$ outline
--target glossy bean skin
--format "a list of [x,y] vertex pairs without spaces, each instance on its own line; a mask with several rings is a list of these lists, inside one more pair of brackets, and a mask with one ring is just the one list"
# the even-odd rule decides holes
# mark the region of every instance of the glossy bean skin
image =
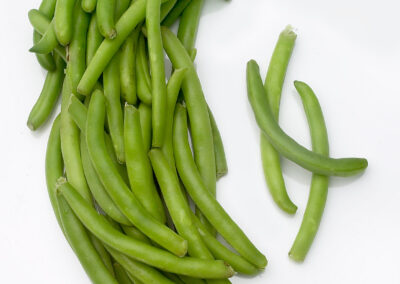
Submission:
[[86,64],[88,65],[91,61],[98,48],[104,39],[98,29],[96,13],[93,13],[91,17],[91,18],[87,34],[87,39],[86,60]]
[[116,37],[117,33],[115,27],[114,19],[115,17],[114,13],[115,11],[115,0],[97,0],[96,13],[98,20],[98,25],[100,33],[106,38],[110,39],[114,39]]
[[152,216],[162,223],[165,223],[166,219],[163,205],[154,181],[153,172],[147,152],[143,142],[139,111],[133,106],[127,104],[125,105],[124,126],[124,136],[126,160],[126,164],[130,183],[132,191],[137,197],[145,209],[152,214]]
[[92,13],[96,8],[97,2],[97,0],[82,0],[82,1],[81,5],[83,10],[88,13]]
[[184,10],[191,1],[192,0],[178,0],[178,1],[171,11],[168,14],[162,22],[162,25],[168,27],[169,27],[174,23],[175,23]]
[[151,83],[150,74],[147,55],[146,50],[146,46],[143,34],[139,38],[137,50],[136,61],[137,88],[137,95],[141,102],[145,103],[150,106],[152,102]]
[[52,52],[59,44],[53,27],[54,25],[54,21],[51,21],[50,25],[47,31],[43,34],[42,38],[29,49],[30,52],[38,53],[43,54],[48,54]]
[[195,41],[199,24],[202,7],[204,3],[204,0],[191,0],[190,2],[183,12],[180,20],[179,27],[177,35],[179,39],[188,52],[191,52],[194,48]]
[[116,169],[112,164],[111,158],[107,155],[107,151],[104,140],[105,99],[101,91],[97,90],[93,93],[90,102],[86,130],[86,138],[90,156],[97,173],[109,195],[124,215],[130,220],[132,224],[157,243],[179,256],[185,255],[187,250],[187,242],[168,228],[158,221],[148,212],[144,208],[139,201],[133,194],[123,180]]
[[72,38],[73,32],[73,17],[74,7],[77,0],[57,0],[55,11],[54,20],[55,20],[54,25],[54,29],[58,40],[61,45],[65,46],[69,44]]
[[151,112],[151,108],[148,104],[140,103],[139,108],[138,108],[140,116],[140,120],[142,135],[144,148],[146,153],[148,152],[151,146],[151,121],[152,117]]
[[267,261],[265,257],[251,242],[235,222],[230,217],[217,201],[213,195],[208,191],[200,175],[192,156],[188,138],[188,131],[186,110],[183,106],[179,105],[175,109],[173,143],[174,141],[174,150],[176,165],[179,175],[187,191],[194,202],[212,225],[224,238],[227,242],[243,256],[247,260],[260,269],[262,269],[267,265]]
[[129,237],[121,233],[110,225],[104,216],[98,214],[77,192],[72,186],[67,183],[59,183],[58,188],[78,217],[85,226],[90,231],[106,244],[130,257],[148,265],[170,272],[195,277],[216,279],[229,277],[233,275],[233,271],[231,267],[224,264],[223,261],[213,260],[204,260],[196,258],[186,257],[179,257],[172,254]]
[[[328,192],[329,177],[316,174],[313,174],[311,184],[309,196],[307,205],[299,231],[289,253],[289,257],[294,260],[300,262],[304,260],[311,246],[319,227],[325,206]],[[329,147],[327,131],[321,107],[316,96],[311,88],[306,84],[296,80],[294,83],[297,90],[301,97],[302,101],[309,125],[312,143],[312,150],[316,153],[327,156],[329,156]]]
[[248,97],[254,112],[258,125],[265,134],[269,141],[281,155],[296,163],[304,168],[321,175],[348,176],[354,175],[364,171],[368,164],[367,160],[363,158],[348,158],[334,159],[312,152],[299,144],[285,133],[279,126],[274,118],[269,106],[269,102],[264,90],[257,63],[252,59],[247,66],[247,77]]
[[49,71],[46,78],[42,91],[38,99],[32,109],[29,115],[27,123],[28,127],[32,130],[36,130],[38,128],[46,121],[53,110],[60,93],[64,79],[64,72],[65,64],[61,57],[57,55],[55,57],[57,67],[55,71]]
[[[280,99],[287,68],[295,43],[295,42],[297,36],[289,25],[284,31],[282,31],[277,42],[270,61],[268,70],[264,85],[265,91],[269,101],[272,112],[276,121],[279,119],[279,113]],[[262,163],[266,182],[274,201],[281,209],[289,214],[293,214],[297,211],[297,207],[290,199],[288,195],[282,173],[280,158],[279,154],[264,135],[262,131],[260,134],[260,143]]]

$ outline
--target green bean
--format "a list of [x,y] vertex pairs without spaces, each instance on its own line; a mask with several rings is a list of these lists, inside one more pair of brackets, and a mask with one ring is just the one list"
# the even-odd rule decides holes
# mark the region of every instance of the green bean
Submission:
[[216,239],[208,230],[206,226],[193,214],[193,219],[202,238],[205,243],[209,249],[216,259],[221,259],[225,261],[231,265],[233,269],[237,272],[248,275],[253,275],[257,273],[258,269],[253,265],[239,255],[233,252],[227,248]]
[[105,132],[105,136],[104,137],[107,150],[112,161],[119,174],[122,178],[125,183],[125,184],[129,184],[129,178],[127,172],[127,170],[125,164],[120,164],[116,155],[112,141],[110,135],[107,135],[109,134]]
[[188,52],[190,52],[193,50],[197,33],[202,7],[204,3],[204,0],[192,0],[182,13],[180,21],[177,35],[179,39]]
[[[151,246],[127,236],[112,227],[107,221],[104,216],[98,214],[77,192],[69,183],[60,181],[58,184],[58,190],[60,191],[81,221],[87,228],[90,231],[110,247],[121,252],[130,257],[148,265],[170,272],[200,278],[209,278],[213,279],[226,278],[232,276],[234,272],[230,266],[219,260],[206,260],[188,257],[178,257],[162,249]],[[89,119],[91,110],[89,108]]]
[[65,46],[69,44],[72,38],[74,21],[73,22],[74,7],[77,0],[57,0],[55,11],[54,20],[55,20],[54,25],[54,29],[59,43]]
[[228,167],[226,159],[224,147],[220,133],[217,124],[209,106],[208,107],[208,111],[212,130],[213,138],[214,152],[216,168],[216,178],[218,179],[226,175],[228,171]]
[[94,247],[101,259],[105,267],[107,268],[111,275],[115,277],[116,276],[114,272],[113,266],[110,254],[107,251],[100,240],[98,239],[93,235],[89,233],[90,234],[88,234]]
[[83,10],[88,13],[92,13],[96,8],[97,2],[97,0],[82,0],[82,1],[81,5]]
[[367,160],[362,158],[349,158],[333,159],[317,153],[312,152],[299,144],[285,133],[281,129],[274,118],[269,106],[269,102],[264,90],[259,73],[259,68],[255,60],[250,60],[247,65],[247,75],[248,97],[254,112],[258,125],[265,134],[269,141],[281,155],[296,163],[304,168],[321,175],[350,176],[362,172],[368,165]]
[[117,36],[113,40],[109,39],[104,39],[86,70],[78,86],[79,93],[86,95],[90,94],[100,76],[117,51],[125,40],[137,25],[145,18],[146,0],[136,0],[121,17],[115,26],[117,32]]
[[115,5],[115,19],[117,22],[126,10],[127,10],[129,6],[135,2],[135,0],[131,1],[132,0],[116,0]]
[[187,191],[194,202],[212,225],[224,238],[227,242],[247,260],[258,268],[262,269],[267,265],[267,261],[265,257],[251,242],[235,222],[230,217],[217,201],[210,191],[206,187],[194,162],[191,151],[188,138],[188,131],[186,111],[182,105],[177,105],[175,112],[174,123],[174,130],[173,141],[176,166],[180,177]]
[[163,21],[165,18],[170,12],[174,7],[177,1],[178,0],[170,0],[161,5],[160,18],[160,22],[164,22]]
[[57,69],[54,71],[49,71],[46,78],[42,91],[38,99],[32,109],[29,115],[27,123],[28,127],[32,130],[35,130],[41,126],[48,118],[54,108],[56,102],[59,96],[64,78],[64,70],[65,64],[62,59],[56,55],[55,57]]
[[59,44],[55,34],[53,26],[54,26],[54,19],[53,22],[52,20],[48,29],[44,34],[42,38],[31,48],[28,50],[31,52],[43,54],[48,54],[54,50]]
[[172,133],[174,112],[177,99],[179,92],[181,88],[182,82],[186,74],[187,68],[182,68],[180,69],[176,69],[171,76],[168,82],[167,87],[167,107],[166,124],[166,128],[164,142],[163,146],[161,148],[164,154],[166,159],[168,160],[169,164],[175,168],[175,164],[173,151],[172,138]]
[[149,150],[151,146],[151,107],[141,102],[138,109],[139,111],[141,128],[143,141],[143,144],[145,148],[145,150],[146,154]]
[[139,111],[133,106],[127,104],[125,105],[124,126],[124,137],[126,161],[129,179],[132,191],[147,211],[161,223],[165,223],[166,218],[162,202],[157,190],[153,177],[153,173],[149,158],[146,153],[141,130]]
[[115,6],[115,0],[97,0],[96,14],[98,18],[98,27],[100,32],[104,37],[109,39],[113,39],[117,36],[117,32],[115,28],[114,18]]
[[60,115],[58,115],[54,121],[51,129],[46,150],[45,167],[46,182],[50,201],[55,215],[58,223],[60,227],[64,232],[60,215],[60,211],[58,206],[56,194],[56,182],[59,177],[63,174],[63,160],[61,151],[60,128]]
[[96,13],[92,14],[87,34],[87,39],[86,60],[86,64],[89,64],[91,61],[98,48],[103,40],[103,36],[101,34],[98,29]]
[[195,278],[190,277],[182,275],[179,275],[180,279],[186,284],[205,284],[205,281],[201,279]]
[[127,274],[127,273],[122,266],[118,263],[114,263],[113,265],[115,273],[116,278],[119,283],[122,284],[132,284],[132,283]]
[[129,236],[145,243],[151,245],[151,241],[140,231],[136,228],[135,227],[122,225],[122,228],[125,234]]
[[[289,25],[280,35],[272,56],[265,81],[264,86],[270,105],[273,114],[276,121],[279,119],[279,110],[281,94],[286,72],[294,46],[297,35]],[[270,192],[276,204],[284,211],[290,214],[294,214],[297,210],[297,206],[291,201],[288,195],[282,173],[280,158],[279,154],[275,149],[268,141],[262,131],[260,134],[260,143],[262,163],[264,171],[264,175]]]
[[136,90],[137,90],[136,83],[136,72],[135,68],[136,54],[136,49],[138,38],[140,31],[139,27],[134,30],[124,43],[121,48],[120,72],[121,90],[121,95],[127,103],[134,105],[137,101]]
[[168,228],[155,219],[150,213],[146,211],[124,182],[113,165],[111,160],[108,156],[104,140],[104,135],[105,101],[104,97],[100,91],[96,90],[91,97],[88,113],[86,132],[87,144],[92,162],[105,188],[110,196],[121,211],[137,228],[157,243],[174,253],[181,256],[186,254],[187,249],[187,242]]
[[194,62],[197,55],[197,50],[196,48],[192,48],[192,49],[188,51],[190,57],[193,62]]
[[162,25],[165,26],[170,27],[179,17],[187,6],[191,1],[192,0],[178,0],[178,1],[171,11],[168,14],[162,22]]
[[85,228],[73,212],[63,196],[57,194],[57,199],[60,210],[60,214],[66,237],[79,260],[82,266],[93,283],[104,284],[118,284],[118,283],[109,271],[98,254],[91,241]]
[[[45,69],[48,71],[54,71],[56,68],[55,60],[54,59],[52,55],[53,54],[41,54],[35,53],[36,56],[39,64]],[[42,36],[36,31],[34,31],[33,34],[33,43],[34,45],[38,43],[40,40]]]
[[192,213],[186,198],[181,190],[179,180],[177,174],[169,163],[160,149],[150,149],[149,155],[152,166],[163,195],[166,205],[176,228],[179,234],[188,241],[188,252],[190,256],[206,259],[213,259],[212,255],[208,250],[194,224],[192,221]]
[[151,105],[152,101],[151,84],[150,75],[147,56],[145,42],[143,35],[139,37],[138,44],[136,59],[136,64],[137,86],[137,94],[141,102]]
[[169,279],[173,281],[173,283],[180,284],[186,284],[175,274],[170,273],[166,272],[163,272],[164,275]]
[[109,125],[110,131],[110,135],[113,143],[114,149],[117,155],[118,160],[121,164],[125,162],[125,158],[123,126],[123,114],[120,101],[120,92],[121,88],[119,71],[120,53],[117,53],[105,70],[103,74],[104,94],[107,101],[106,107],[107,111],[107,120]]
[[167,97],[165,78],[164,56],[160,28],[160,12],[161,0],[148,0],[146,10],[146,23],[148,46],[151,77],[152,99],[152,147],[162,147],[164,140]]
[[85,199],[90,202],[92,199],[89,188],[88,188],[84,174],[80,151],[80,134],[78,128],[72,119],[68,112],[68,106],[72,92],[72,87],[66,75],[63,86],[61,108],[61,126],[60,130],[62,151],[65,167],[66,174],[69,180]]
[[[326,202],[328,190],[329,177],[316,174],[313,174],[311,183],[310,192],[307,205],[299,231],[289,253],[290,258],[296,261],[303,261],[305,258],[311,246],[317,232],[322,216]],[[312,150],[316,153],[327,156],[329,156],[329,147],[327,131],[322,111],[319,102],[312,89],[306,84],[299,81],[295,81],[294,84],[301,97],[302,101],[309,125],[312,142]]]

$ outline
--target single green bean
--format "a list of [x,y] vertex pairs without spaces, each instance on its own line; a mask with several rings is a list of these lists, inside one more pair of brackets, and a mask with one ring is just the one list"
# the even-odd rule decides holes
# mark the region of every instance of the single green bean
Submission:
[[[287,69],[294,46],[297,35],[289,25],[284,31],[282,31],[277,42],[270,61],[268,70],[264,85],[265,91],[267,95],[273,115],[277,122],[279,119],[279,110],[281,93]],[[297,206],[291,201],[288,195],[282,173],[280,158],[279,154],[264,135],[262,131],[260,134],[260,143],[262,163],[265,177],[269,190],[275,203],[284,211],[290,214],[294,214],[297,210]]]
[[100,32],[104,37],[109,39],[113,39],[116,37],[117,33],[115,26],[114,20],[115,14],[114,15],[115,9],[115,0],[97,0],[96,13],[98,20],[98,27]]
[[93,235],[89,233],[88,234],[94,247],[101,259],[105,267],[107,268],[111,275],[115,277],[117,275],[115,275],[113,266],[110,254],[107,251],[100,240],[98,239]]
[[52,52],[59,44],[55,34],[54,27],[53,29],[54,23],[54,19],[53,22],[52,20],[48,29],[44,34],[42,38],[31,48],[28,50],[31,52],[43,54],[48,54]]
[[45,15],[48,19],[52,19],[54,16],[56,4],[57,0],[42,0],[38,10]]
[[137,91],[136,82],[136,67],[135,69],[136,53],[137,43],[140,31],[139,26],[131,34],[124,43],[121,48],[120,72],[121,90],[121,95],[127,103],[135,105],[137,101],[136,89]]
[[267,265],[266,257],[255,247],[239,227],[230,217],[217,201],[210,191],[206,188],[205,184],[200,175],[192,156],[188,138],[188,131],[186,109],[181,105],[177,105],[175,112],[173,141],[176,166],[180,177],[187,191],[194,202],[212,225],[224,238],[227,242],[247,260],[256,266],[257,268],[262,269]]
[[164,22],[163,21],[165,18],[170,12],[174,7],[177,1],[178,0],[169,0],[161,5],[160,18],[160,22]]
[[72,38],[73,34],[73,30],[74,20],[73,22],[74,7],[77,0],[57,0],[55,11],[54,20],[55,20],[54,29],[59,43],[65,46],[69,44]]
[[148,244],[151,245],[151,241],[148,239],[146,235],[145,235],[135,227],[122,225],[122,228],[125,234],[131,237]]
[[85,228],[71,209],[64,197],[57,193],[57,199],[60,210],[60,214],[66,237],[79,260],[82,266],[93,283],[100,284],[118,284],[118,283],[104,264],[92,243]]
[[177,35],[179,39],[188,52],[191,52],[194,48],[198,27],[200,19],[201,11],[205,0],[192,0],[182,13],[180,21]]
[[91,17],[91,18],[87,34],[87,39],[86,60],[86,64],[88,65],[91,61],[98,48],[103,40],[103,37],[99,31],[97,23],[97,20],[96,13],[93,13]]
[[[39,64],[45,69],[48,71],[53,71],[57,68],[56,67],[55,61],[52,54],[41,54],[35,53],[37,59]],[[38,43],[42,37],[37,31],[34,31],[33,34],[33,43],[34,45]]]
[[[151,246],[127,236],[112,227],[105,218],[104,216],[98,214],[78,193],[69,183],[60,180],[58,184],[58,190],[60,191],[81,221],[87,228],[90,231],[110,247],[121,252],[130,257],[148,265],[170,272],[200,278],[209,278],[213,279],[226,278],[232,276],[234,272],[230,266],[219,260],[206,260],[188,257],[178,257],[162,249]],[[89,117],[91,112],[89,108]]]
[[145,40],[143,34],[139,38],[136,59],[136,64],[137,86],[137,94],[141,102],[151,105],[152,101],[151,84],[150,74],[147,55],[146,50]]
[[88,13],[92,13],[96,8],[97,2],[97,0],[82,0],[82,1],[81,5],[83,10]]
[[48,118],[54,108],[55,105],[61,91],[64,78],[64,72],[65,64],[61,57],[56,55],[55,58],[57,67],[55,71],[49,71],[46,78],[42,91],[38,99],[32,109],[29,115],[27,123],[28,127],[32,130],[35,130],[41,126]]
[[[290,258],[296,261],[303,261],[305,258],[311,246],[319,227],[326,202],[328,190],[329,177],[316,174],[313,174],[311,183],[310,192],[307,205],[299,231],[289,253]],[[329,147],[327,131],[321,107],[316,96],[311,88],[306,84],[299,81],[295,81],[294,84],[301,97],[302,101],[309,125],[312,142],[312,150],[316,153],[327,156],[329,156]]]
[[160,27],[160,12],[161,0],[147,0],[146,13],[146,23],[148,46],[151,77],[152,99],[152,147],[160,147],[164,144],[165,124],[166,114],[167,96],[165,78],[164,56],[162,42]]
[[192,212],[182,190],[181,191],[179,180],[175,170],[168,162],[163,153],[160,149],[152,148],[149,153],[150,160],[159,185],[161,189],[167,207],[178,233],[188,241],[188,255],[205,259],[213,259],[213,257],[204,243],[192,220]]
[[132,0],[115,0],[115,20],[118,21],[123,14],[128,8],[129,6],[135,2],[135,0],[131,1]]
[[106,67],[125,40],[137,25],[145,18],[146,0],[136,0],[121,17],[118,21],[115,26],[117,32],[117,36],[113,40],[109,39],[104,39],[86,70],[78,86],[79,93],[86,95],[90,94],[100,76]]
[[96,89],[91,98],[88,113],[86,132],[87,144],[92,162],[105,188],[110,196],[121,211],[137,228],[157,243],[174,253],[180,256],[185,255],[187,250],[187,242],[168,228],[154,218],[150,213],[145,210],[137,198],[133,194],[123,180],[116,169],[112,164],[112,160],[108,157],[104,139],[105,100],[102,92]]
[[269,102],[264,90],[257,63],[253,59],[247,63],[247,77],[248,97],[254,112],[258,125],[265,134],[269,141],[280,154],[296,163],[304,168],[321,175],[350,176],[362,172],[368,165],[368,160],[361,158],[349,158],[333,159],[317,153],[312,152],[299,144],[285,133],[279,126],[274,118],[269,106]]
[[176,21],[191,1],[192,0],[178,0],[178,1],[171,11],[168,14],[162,22],[162,25],[168,27],[169,27],[176,22]]
[[125,162],[125,158],[123,126],[123,113],[120,100],[120,93],[121,87],[119,70],[120,54],[121,53],[117,53],[112,60],[105,70],[103,74],[104,94],[107,101],[106,107],[107,111],[107,120],[109,125],[110,131],[110,135],[112,139],[114,148],[117,155],[118,160],[121,164]]
[[120,264],[115,262],[113,265],[114,271],[115,271],[115,275],[117,280],[120,284],[132,284],[132,283],[125,270]]
[[124,120],[124,136],[126,163],[130,183],[132,191],[147,211],[161,223],[165,223],[166,219],[163,204],[157,190],[154,180],[151,164],[143,143],[139,112],[136,108],[127,104],[125,105]]
[[140,122],[142,134],[144,148],[146,153],[148,152],[151,146],[151,107],[148,105],[144,103],[140,103],[138,108],[140,117]]

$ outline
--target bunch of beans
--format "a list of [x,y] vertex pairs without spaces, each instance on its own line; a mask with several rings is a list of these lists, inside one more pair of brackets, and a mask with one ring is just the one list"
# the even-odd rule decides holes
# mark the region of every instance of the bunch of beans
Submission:
[[[196,53],[194,46],[203,0],[44,0],[38,10],[34,9],[29,12],[29,19],[34,29],[34,43],[30,51],[35,53],[39,62],[48,72],[42,92],[31,112],[27,124],[32,131],[38,128],[48,119],[61,93],[61,112],[53,122],[46,153],[46,177],[49,196],[60,227],[91,281],[98,284],[129,283],[231,283],[228,279],[236,272],[249,275],[257,274],[267,266],[267,259],[252,243],[216,200],[216,180],[228,172],[222,141],[216,124],[204,97],[201,85],[193,63]],[[173,71],[169,77],[165,73],[164,50],[171,62]],[[179,26],[177,36],[168,28],[179,19]],[[229,249],[217,239],[218,235],[230,245]],[[192,211],[191,202],[195,205]]]

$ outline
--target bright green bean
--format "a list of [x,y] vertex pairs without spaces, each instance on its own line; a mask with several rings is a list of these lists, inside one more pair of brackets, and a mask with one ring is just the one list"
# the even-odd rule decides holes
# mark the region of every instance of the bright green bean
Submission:
[[42,0],[41,4],[40,5],[38,10],[46,16],[47,18],[52,19],[54,15],[55,11],[56,4],[57,0]]
[[191,1],[192,0],[178,0],[178,1],[171,11],[168,14],[162,22],[162,25],[165,26],[169,27],[176,22],[176,21]]
[[115,152],[114,148],[110,135],[107,135],[109,134],[105,132],[105,137],[104,135],[106,147],[110,157],[113,163],[119,174],[122,178],[126,184],[129,184],[129,176],[128,178],[127,170],[125,164],[120,164]]
[[164,56],[160,28],[160,12],[161,0],[147,0],[146,15],[146,23],[148,46],[151,77],[152,99],[152,147],[160,147],[164,144],[165,124],[166,114],[167,96],[165,78]]
[[[98,214],[77,192],[68,182],[58,182],[58,190],[60,191],[81,221],[89,230],[106,244],[130,257],[148,265],[170,272],[200,278],[209,278],[213,279],[226,278],[232,276],[234,272],[230,266],[219,260],[206,260],[188,257],[178,257],[162,249],[151,246],[127,236],[112,227],[107,221],[104,216]],[[91,112],[89,108],[89,117]]]
[[69,44],[72,38],[73,34],[73,30],[74,20],[73,22],[74,7],[77,0],[57,0],[55,11],[54,20],[55,20],[54,29],[59,43],[65,46]]
[[104,264],[92,243],[85,228],[71,209],[64,197],[57,193],[57,199],[60,210],[60,214],[66,237],[74,252],[78,258],[82,266],[93,283],[100,284],[118,284],[118,283]]
[[31,48],[28,51],[42,54],[48,54],[54,50],[59,44],[55,34],[53,26],[54,26],[54,21],[51,21],[50,25],[48,29],[44,34],[40,40]]
[[161,223],[165,223],[166,219],[163,204],[159,195],[154,181],[153,172],[143,141],[141,129],[139,111],[133,106],[127,104],[125,105],[124,120],[124,136],[126,163],[130,183],[132,191],[147,211]]
[[187,242],[168,228],[154,218],[150,213],[145,210],[139,201],[132,193],[121,177],[108,156],[104,140],[105,99],[101,92],[96,89],[91,98],[88,113],[86,132],[87,142],[89,153],[97,173],[110,196],[121,211],[137,228],[157,243],[174,253],[181,256],[186,254],[187,248]]
[[[296,261],[303,261],[305,258],[311,246],[319,227],[326,202],[328,190],[329,177],[316,174],[313,174],[311,183],[310,192],[307,205],[299,231],[289,253],[290,258]],[[327,156],[329,156],[329,147],[327,131],[322,111],[319,102],[312,89],[306,84],[296,80],[294,83],[297,90],[301,97],[302,101],[309,125],[312,142],[312,150],[316,153]]]
[[114,18],[115,6],[115,0],[97,0],[96,13],[98,20],[98,27],[100,32],[104,37],[109,39],[113,39],[117,36],[117,32],[115,28]]
[[299,144],[285,133],[281,129],[274,118],[269,106],[269,102],[264,90],[257,63],[253,59],[247,63],[247,75],[248,97],[254,112],[258,125],[265,134],[270,142],[280,154],[296,163],[304,168],[321,175],[350,176],[362,172],[368,165],[367,160],[362,158],[347,158],[335,159],[312,152]]
[[125,162],[125,158],[123,126],[123,113],[120,101],[120,92],[121,88],[119,71],[120,53],[117,53],[112,60],[105,70],[103,74],[104,94],[107,101],[106,107],[107,111],[107,120],[109,125],[110,131],[110,135],[112,139],[114,148],[117,155],[118,160],[121,164]]
[[93,13],[91,17],[91,18],[87,34],[87,39],[86,60],[86,64],[88,65],[91,61],[98,48],[103,40],[103,37],[99,31],[98,28],[97,22],[97,18],[95,13]]
[[189,206],[188,202],[181,189],[178,177],[173,167],[168,162],[161,150],[153,148],[149,153],[150,160],[165,202],[171,217],[179,235],[188,241],[188,255],[205,259],[213,259],[213,257],[204,243],[192,220],[192,212]]
[[144,103],[140,103],[139,108],[138,107],[140,118],[140,122],[142,134],[144,148],[146,153],[148,152],[151,146],[151,107],[148,105]]
[[82,1],[81,5],[83,10],[88,13],[92,13],[96,8],[97,2],[97,0],[82,0]]
[[[294,46],[297,35],[289,25],[280,35],[269,64],[268,70],[264,85],[265,91],[267,95],[273,115],[277,122],[279,119],[279,110],[281,93],[287,69]],[[294,214],[297,210],[297,206],[291,201],[288,195],[282,173],[280,158],[279,154],[264,135],[262,131],[260,134],[260,143],[262,163],[264,171],[264,175],[270,192],[275,203],[284,211],[290,214]]]
[[178,0],[169,0],[161,5],[160,18],[160,22],[164,22],[163,21],[165,18],[170,12],[174,7],[177,1]]
[[98,239],[93,235],[89,233],[90,234],[88,234],[94,247],[101,259],[105,267],[107,268],[111,275],[115,277],[115,275],[111,258],[110,254],[107,251],[100,240]]
[[135,2],[135,0],[131,1],[132,0],[116,0],[115,5],[115,19],[117,22],[126,10],[127,10],[129,6]]
[[115,273],[115,276],[117,280],[120,284],[132,284],[132,283],[127,274],[127,273],[122,266],[118,263],[114,263],[113,265]]
[[152,101],[151,84],[150,74],[147,55],[146,52],[146,48],[144,36],[143,35],[139,37],[136,59],[136,64],[137,86],[137,94],[141,102],[151,105]]
[[[38,62],[42,67],[48,71],[53,71],[57,68],[56,67],[55,61],[52,55],[53,54],[40,54],[36,53],[35,55],[36,55]],[[33,34],[33,43],[34,45],[38,43],[40,40],[42,36],[36,31],[34,31]]]
[[136,0],[121,17],[115,26],[117,32],[117,36],[113,40],[109,39],[105,39],[101,44],[85,72],[78,87],[79,93],[86,95],[90,94],[100,76],[106,67],[125,40],[137,25],[145,18],[146,0]]
[[191,52],[194,48],[201,12],[205,0],[192,0],[182,13],[180,21],[177,35],[179,39],[188,52]]
[[38,99],[32,109],[29,115],[27,123],[28,127],[32,130],[36,130],[38,128],[47,120],[53,109],[61,91],[64,78],[64,72],[65,64],[61,57],[56,55],[55,58],[57,67],[55,71],[49,71],[46,78],[42,91]]
[[256,266],[257,268],[262,269],[267,265],[267,261],[265,257],[251,242],[239,227],[230,217],[217,201],[210,191],[206,187],[194,162],[191,151],[188,138],[188,131],[186,111],[182,105],[177,105],[175,112],[174,123],[174,130],[173,141],[176,166],[180,177],[187,191],[194,202],[212,225],[224,238],[227,242],[247,260]]
[[136,228],[135,227],[122,225],[122,228],[125,234],[131,237],[148,244],[151,245],[151,241],[140,231]]

